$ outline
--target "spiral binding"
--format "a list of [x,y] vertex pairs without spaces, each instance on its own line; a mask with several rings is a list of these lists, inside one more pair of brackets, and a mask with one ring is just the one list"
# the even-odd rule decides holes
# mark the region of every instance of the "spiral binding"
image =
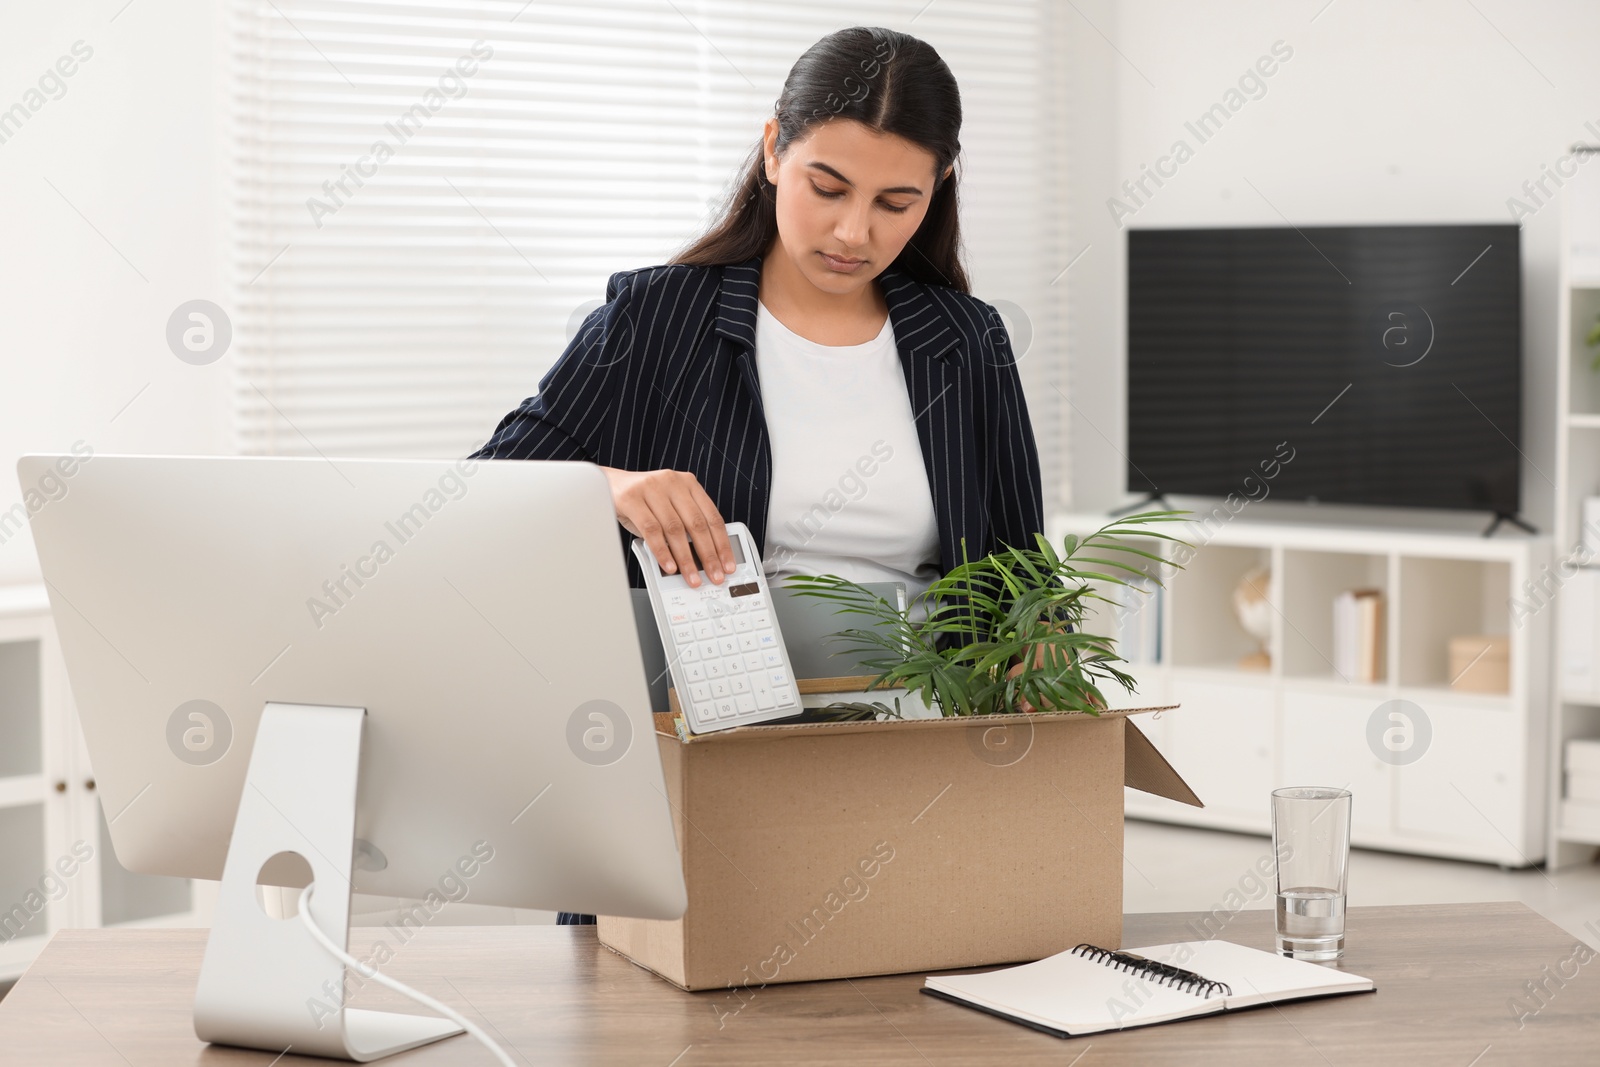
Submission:
[[1122,972],[1137,974],[1158,984],[1192,993],[1208,998],[1219,994],[1232,995],[1232,989],[1227,983],[1208,979],[1195,972],[1128,953],[1106,949],[1081,942],[1070,951],[1094,962],[1105,963]]

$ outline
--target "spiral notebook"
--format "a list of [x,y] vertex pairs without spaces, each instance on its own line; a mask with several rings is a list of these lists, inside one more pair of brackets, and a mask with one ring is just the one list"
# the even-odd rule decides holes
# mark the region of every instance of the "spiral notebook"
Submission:
[[923,992],[993,1014],[1062,1037],[1125,1029],[1277,1003],[1375,990],[1373,981],[1336,969],[1221,940],[1165,944],[1121,952],[1084,944],[1040,961],[983,973],[926,977]]

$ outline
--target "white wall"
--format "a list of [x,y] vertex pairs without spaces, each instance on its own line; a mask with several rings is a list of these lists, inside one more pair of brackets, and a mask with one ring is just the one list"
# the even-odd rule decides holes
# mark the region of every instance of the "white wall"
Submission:
[[[1600,36],[1600,5],[1574,0],[1475,0],[1477,8],[1449,0],[1246,0],[1078,0],[1067,12],[1070,139],[1065,179],[1071,216],[1070,254],[1089,249],[1064,277],[1073,313],[1068,325],[1070,457],[1075,508],[1106,507],[1123,498],[1123,231],[1110,220],[1105,200],[1159,155],[1277,39],[1295,49],[1260,99],[1251,101],[1127,222],[1138,225],[1283,221],[1245,182],[1246,178],[1295,223],[1508,220],[1505,201],[1600,119],[1600,69],[1590,55]],[[27,450],[66,449],[81,439],[100,452],[211,452],[231,449],[226,408],[229,360],[198,368],[179,362],[164,344],[165,319],[180,302],[203,296],[227,307],[222,5],[206,0],[100,0],[81,4],[0,5],[0,111],[16,103],[80,39],[95,53],[0,149],[0,195],[7,207],[0,251],[0,513],[20,500],[13,460]],[[1525,392],[1526,511],[1541,526],[1549,525],[1549,489],[1538,470],[1553,477],[1555,207],[1524,223],[1527,382]],[[25,532],[0,545],[0,584],[37,578],[32,546]],[[51,189],[48,179],[88,218],[87,223]]]
[[[26,93],[80,40],[92,53],[65,82],[65,92],[39,106],[0,146],[0,202],[6,206],[0,240],[0,513],[21,501],[14,460],[25,451],[67,450],[79,439],[98,452],[213,452],[227,449],[226,358],[205,368],[181,363],[165,345],[166,320],[178,304],[200,297],[228,307],[224,271],[222,93],[220,79],[221,5],[214,0],[134,0],[96,0],[92,3],[10,3],[0,6],[0,112],[30,100]],[[25,531],[0,543],[0,585],[39,578],[32,542]]]
[[[1512,221],[1505,202],[1577,141],[1596,141],[1583,122],[1600,123],[1599,4],[1584,0],[1459,0],[1212,0],[1098,0],[1077,5],[1100,32],[1080,18],[1068,60],[1075,68],[1075,124],[1069,185],[1072,249],[1092,248],[1073,269],[1069,350],[1073,424],[1070,440],[1075,509],[1104,508],[1123,500],[1125,231],[1112,221],[1105,201],[1182,136],[1196,153],[1122,225],[1341,223]],[[1558,207],[1552,204],[1523,222],[1525,358],[1523,451],[1525,515],[1549,530],[1553,479]],[[1247,102],[1212,139],[1201,145],[1183,127],[1217,100],[1278,39],[1294,52],[1268,80],[1265,96]]]

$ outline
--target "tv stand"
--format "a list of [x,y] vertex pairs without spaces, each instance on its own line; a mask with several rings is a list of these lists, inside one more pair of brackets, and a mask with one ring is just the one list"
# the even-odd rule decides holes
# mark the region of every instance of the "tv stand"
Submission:
[[1107,514],[1112,517],[1117,517],[1141,511],[1148,505],[1159,504],[1163,510],[1173,510],[1172,506],[1162,493],[1153,491],[1134,503],[1110,510]]
[[[1439,529],[1232,517],[1223,509],[1127,536],[1124,543],[1167,561],[1140,560],[1166,587],[1128,601],[1138,613],[1097,601],[1081,628],[1085,633],[1126,637],[1145,654],[1136,662],[1115,665],[1137,679],[1138,693],[1114,692],[1113,707],[1155,703],[1181,705],[1139,725],[1206,803],[1203,809],[1128,791],[1127,817],[1269,836],[1271,815],[1262,798],[1275,788],[1313,780],[1351,789],[1358,798],[1351,825],[1351,845],[1522,868],[1545,859],[1550,778],[1561,779],[1548,747],[1552,605],[1537,609],[1527,593],[1554,565],[1549,535],[1479,537],[1484,513],[1464,528]],[[1342,592],[1359,589],[1382,590],[1379,672],[1371,683],[1336,672],[1334,602]],[[1270,627],[1267,669],[1259,670],[1260,641],[1240,626],[1233,599],[1245,576],[1264,565]],[[1485,656],[1474,664],[1451,663],[1450,641],[1469,634],[1507,637],[1509,656],[1496,692],[1479,685]],[[1092,514],[1056,514],[1047,521],[1046,535],[1059,547],[1067,534],[1087,535],[1108,522],[1102,509]],[[1598,710],[1575,736],[1600,737]],[[1193,550],[1150,535],[1181,537]]]
[[1491,538],[1503,523],[1509,523],[1523,530],[1531,535],[1538,535],[1537,529],[1530,524],[1517,517],[1514,513],[1496,512],[1492,521],[1482,534],[1483,538]]

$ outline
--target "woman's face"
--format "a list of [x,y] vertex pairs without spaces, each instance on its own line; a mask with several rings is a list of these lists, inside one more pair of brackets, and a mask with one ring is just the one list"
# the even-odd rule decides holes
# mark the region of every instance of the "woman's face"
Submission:
[[812,128],[804,138],[791,143],[781,159],[775,154],[778,120],[771,117],[764,128],[766,177],[776,188],[776,215],[779,245],[799,272],[822,291],[842,295],[860,290],[892,263],[921,225],[931,199],[936,159],[931,152],[897,135],[876,133],[854,119],[829,119]]

